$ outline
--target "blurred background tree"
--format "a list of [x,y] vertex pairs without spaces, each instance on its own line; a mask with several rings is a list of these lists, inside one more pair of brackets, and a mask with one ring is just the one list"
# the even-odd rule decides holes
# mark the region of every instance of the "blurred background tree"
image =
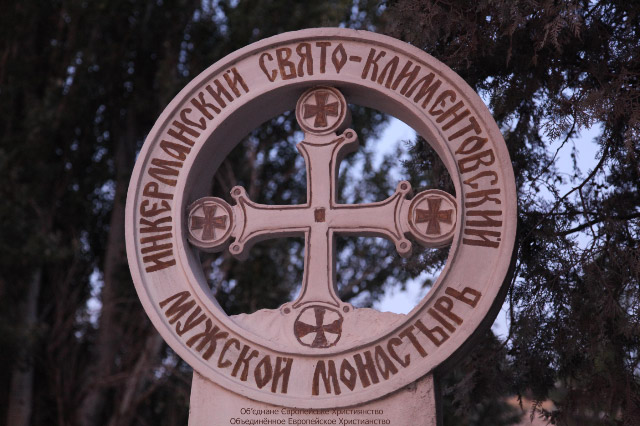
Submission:
[[[450,66],[485,98],[507,141],[517,180],[520,212],[518,262],[506,306],[511,321],[508,335],[501,339],[489,331],[477,349],[443,377],[445,423],[453,425],[505,425],[519,423],[521,411],[506,402],[511,395],[534,399],[532,414],[558,424],[640,425],[639,357],[640,181],[639,3],[627,1],[509,1],[505,0],[391,1],[343,0],[311,2],[273,1],[39,1],[27,0],[4,6],[0,22],[0,343],[0,419],[9,425],[186,425],[192,370],[165,345],[142,310],[129,275],[124,246],[124,202],[135,155],[160,112],[186,83],[220,58],[252,42],[287,31],[318,26],[343,26],[385,33],[415,45]],[[230,186],[242,184],[263,203],[298,203],[305,198],[303,164],[295,151],[296,125],[291,114],[283,114],[253,132],[231,153],[212,182],[212,194],[227,196]],[[201,258],[214,294],[228,314],[274,308],[293,297],[301,277],[301,242],[281,240],[255,246],[250,260],[241,264],[224,255]],[[409,160],[400,165],[393,154],[374,162],[372,142],[385,126],[386,116],[356,107],[353,113],[362,148],[348,160],[341,177],[341,195],[346,202],[374,201],[391,194],[397,169],[418,188],[447,186],[446,174],[424,140],[408,141]],[[339,239],[339,288],[342,298],[369,307],[389,288],[400,287],[424,270],[436,273],[446,259],[446,250],[423,251],[402,262],[387,242],[364,238]],[[586,162],[580,156],[590,142],[579,139],[580,131],[598,129],[596,158]],[[573,161],[568,175],[556,159],[567,151]]]

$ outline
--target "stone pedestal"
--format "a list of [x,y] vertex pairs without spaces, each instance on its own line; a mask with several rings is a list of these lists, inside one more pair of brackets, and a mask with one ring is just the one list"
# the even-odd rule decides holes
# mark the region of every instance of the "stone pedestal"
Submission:
[[331,409],[300,409],[277,406],[248,399],[227,390],[206,379],[194,371],[190,403],[189,426],[256,425],[346,425],[373,424],[399,426],[437,426],[442,424],[439,418],[439,395],[433,375],[429,374],[415,382],[387,396],[368,403],[350,407]]

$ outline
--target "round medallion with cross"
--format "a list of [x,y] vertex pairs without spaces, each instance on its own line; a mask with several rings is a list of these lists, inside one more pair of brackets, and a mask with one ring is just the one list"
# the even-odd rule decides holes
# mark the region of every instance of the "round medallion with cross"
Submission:
[[302,345],[314,348],[327,348],[335,345],[341,337],[343,317],[339,311],[321,306],[309,306],[301,310],[294,324],[294,332],[297,339]]
[[[127,254],[138,295],[151,320],[171,347],[204,377],[240,395],[277,405],[312,408],[351,406],[380,398],[445,365],[455,353],[470,347],[495,316],[509,276],[515,236],[515,184],[505,143],[482,100],[455,73],[419,49],[378,34],[342,29],[315,29],[285,34],[250,45],[215,64],[191,82],[165,110],[150,133],[136,164],[127,199]],[[451,177],[454,193],[431,189],[414,194],[409,181],[400,181],[385,200],[370,203],[341,204],[336,195],[340,161],[358,147],[357,129],[348,128],[350,118],[348,103],[374,108],[409,123],[435,150]],[[336,289],[336,236],[382,237],[392,242],[399,257],[411,257],[412,246],[449,247],[448,261],[429,292],[407,316],[356,308],[339,298]],[[265,120],[293,109],[304,136],[296,146],[305,163],[307,195],[305,204],[267,205],[254,202],[242,186],[232,187],[229,202],[209,195],[210,181],[226,155],[241,138]],[[276,310],[266,310],[229,317],[211,294],[200,260],[199,251],[226,251],[237,259],[246,260],[254,244],[267,239],[297,237],[304,238],[304,272],[299,295]]]
[[409,224],[413,232],[414,237],[427,246],[435,247],[446,246],[451,242],[455,230],[456,208],[456,203],[454,198],[449,194],[440,190],[426,190],[414,198],[411,203],[409,209]]
[[296,116],[299,126],[306,132],[310,132],[316,134],[328,134],[336,130],[347,121],[348,115],[348,111],[347,106],[341,93],[334,88],[328,87],[319,88],[307,91],[299,100],[296,109]]
[[215,197],[205,197],[192,204],[189,208],[188,224],[187,225],[189,242],[197,246],[202,249],[212,251],[223,248],[230,235],[233,225],[233,214],[229,205],[222,199]]

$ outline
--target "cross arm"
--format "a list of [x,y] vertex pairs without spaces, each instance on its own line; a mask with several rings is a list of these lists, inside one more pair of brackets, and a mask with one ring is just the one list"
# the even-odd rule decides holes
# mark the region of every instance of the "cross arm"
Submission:
[[313,220],[313,213],[307,205],[267,205],[256,203],[249,199],[245,189],[239,185],[231,189],[231,195],[237,203],[232,208],[235,220],[235,225],[231,233],[235,240],[229,248],[230,252],[240,260],[245,260],[252,246],[258,242],[274,238],[304,236]]
[[[410,257],[412,250],[412,244],[407,237],[412,236],[414,241],[425,247],[436,248],[445,246],[451,243],[455,226],[456,206],[455,198],[443,191],[430,189],[419,193],[409,200],[412,191],[410,183],[406,181],[399,182],[393,195],[380,202],[352,205],[336,204],[332,210],[332,215],[327,219],[331,228],[335,233],[343,235],[372,236],[385,238],[393,242],[398,253],[403,257]],[[442,208],[438,212],[433,209],[434,204]],[[431,210],[426,210],[427,206],[431,206]],[[443,221],[442,227],[436,227]]]

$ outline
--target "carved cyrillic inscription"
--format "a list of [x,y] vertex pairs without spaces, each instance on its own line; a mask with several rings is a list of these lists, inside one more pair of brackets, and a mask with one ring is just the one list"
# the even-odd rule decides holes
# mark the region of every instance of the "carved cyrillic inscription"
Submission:
[[169,324],[174,325],[177,334],[184,339],[187,346],[196,350],[205,361],[209,361],[219,369],[243,382],[251,380],[260,390],[269,384],[271,392],[286,394],[293,364],[293,358],[278,356],[273,358],[268,354],[264,354],[247,344],[242,344],[237,338],[231,337],[229,332],[223,329],[204,313],[188,291],[182,291],[167,298],[159,303]]
[[357,55],[348,55],[343,43],[338,43],[326,41],[318,41],[313,43],[309,42],[303,42],[293,46],[280,47],[273,50],[263,52],[258,58],[259,67],[270,82],[293,79],[320,74],[324,74],[329,71],[339,74],[348,62],[360,63],[363,58]]
[[[464,224],[462,244],[476,247],[498,248],[502,239],[502,226],[503,210],[499,198],[488,195],[499,194],[501,184],[498,180],[496,157],[491,144],[476,116],[472,113],[462,95],[428,66],[408,57],[375,47],[367,47],[367,54],[363,56],[354,55],[362,50],[348,51],[342,43],[319,41],[300,43],[294,46],[286,46],[263,52],[259,57],[259,66],[270,82],[294,79],[332,71],[339,75],[347,63],[357,64],[360,78],[373,82],[405,97],[421,108],[445,134],[454,151],[459,171],[471,189],[476,189],[482,184],[483,190],[470,192],[466,187],[463,195],[468,217]],[[492,175],[490,180],[479,180]]]
[[228,104],[249,91],[247,83],[235,67],[226,71],[219,77],[213,79],[205,88],[190,99],[189,105],[181,109],[179,117],[171,122],[159,144],[160,152],[151,159],[144,172],[149,178],[142,191],[143,197],[138,209],[140,215],[139,226],[140,231],[139,246],[146,272],[160,271],[176,264],[173,245],[172,208],[173,192],[184,163],[201,133],[206,130],[212,120],[226,108]]
[[[409,59],[402,60],[398,55],[388,55],[385,50],[370,48],[368,56],[362,71],[361,78],[369,80],[401,94],[420,106],[434,121],[447,136],[447,140],[456,148],[454,152],[461,175],[471,182],[488,175],[494,176],[493,180],[480,182],[484,185],[490,185],[496,188],[473,192],[463,191],[467,219],[464,225],[462,243],[466,245],[497,248],[501,240],[502,212],[500,199],[487,195],[500,193],[498,175],[492,168],[497,167],[495,154],[477,119],[471,112],[460,94],[448,85],[433,72],[418,64]],[[479,188],[477,181],[472,188]],[[477,220],[474,216],[486,219]]]
[[[437,299],[426,317],[415,320],[414,324],[370,348],[343,358],[318,359],[312,372],[310,396],[318,396],[328,394],[336,395],[359,388],[366,388],[383,383],[404,369],[408,368],[414,360],[427,357],[429,346],[438,348],[463,324],[464,305],[473,310],[481,298],[481,292],[466,286],[462,291],[447,287],[444,295]],[[252,382],[258,389],[269,388],[272,393],[287,393],[294,364],[293,358],[264,353],[235,337],[206,315],[188,291],[182,291],[171,296],[159,303],[169,324],[173,325],[177,333],[185,342],[187,346],[196,350],[204,360],[208,361],[230,376],[244,382]]]
[[365,350],[341,359],[318,360],[315,366],[311,386],[311,395],[316,396],[328,394],[339,395],[347,390],[352,392],[358,384],[364,388],[386,381],[403,369],[408,368],[413,360],[428,357],[427,346],[440,347],[463,323],[464,306],[472,309],[476,307],[481,297],[481,292],[467,286],[461,291],[448,287],[443,295],[436,300],[433,307],[428,309],[428,316],[418,319],[411,325],[372,349]]

